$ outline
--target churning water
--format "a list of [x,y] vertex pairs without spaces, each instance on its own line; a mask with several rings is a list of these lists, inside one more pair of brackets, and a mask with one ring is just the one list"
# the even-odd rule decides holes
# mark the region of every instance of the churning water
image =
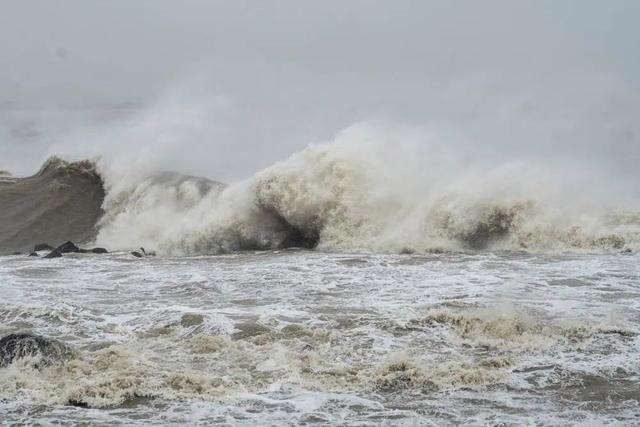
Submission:
[[4,421],[18,423],[30,420],[129,425],[204,423],[275,425],[280,424],[400,425],[493,424],[640,423],[640,297],[640,270],[638,254],[531,254],[519,252],[402,254],[336,253],[296,249],[206,256],[132,258],[126,251],[100,256],[74,254],[58,259],[41,261],[15,256],[0,257],[1,334],[27,330],[66,342],[77,350],[77,356],[64,364],[38,368],[25,359],[0,370],[1,411]]

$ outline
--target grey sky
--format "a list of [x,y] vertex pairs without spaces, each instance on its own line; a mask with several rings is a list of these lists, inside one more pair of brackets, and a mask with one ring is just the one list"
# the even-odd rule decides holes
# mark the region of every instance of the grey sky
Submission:
[[[226,120],[225,149],[228,159],[216,161],[209,173],[231,179],[251,172],[313,141],[330,138],[335,132],[356,121],[375,117],[421,124],[434,122],[466,133],[481,146],[516,152],[525,147],[534,153],[547,153],[550,146],[561,152],[561,145],[586,147],[591,157],[609,152],[612,143],[638,161],[637,115],[640,68],[639,1],[546,0],[424,1],[90,1],[57,1],[3,0],[0,18],[0,106],[5,132],[0,133],[0,166],[24,172],[32,168],[55,138],[43,138],[42,134],[64,135],[66,126],[86,120],[80,112],[52,116],[51,111],[93,104],[133,102],[147,105],[177,86],[200,96],[222,96],[230,103],[227,113],[215,120]],[[30,145],[16,140],[15,123],[26,116],[35,117],[41,135]],[[45,119],[42,113],[15,113],[16,108],[26,110],[49,109]],[[614,167],[631,168],[629,155]],[[202,163],[190,168],[201,174],[207,166]],[[246,159],[247,146],[252,148],[252,158]]]

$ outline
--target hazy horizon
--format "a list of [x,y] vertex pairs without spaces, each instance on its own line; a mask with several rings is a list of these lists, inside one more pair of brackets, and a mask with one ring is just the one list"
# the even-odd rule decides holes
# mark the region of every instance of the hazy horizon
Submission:
[[[71,1],[51,2],[6,2],[0,26],[0,167],[19,175],[31,174],[48,155],[59,153],[67,156],[109,153],[122,139],[133,145],[131,156],[141,155],[136,146],[154,147],[159,167],[234,182],[315,142],[328,140],[355,123],[373,121],[435,129],[465,148],[456,152],[492,163],[515,159],[559,159],[629,179],[638,178],[635,166],[640,158],[638,130],[640,59],[634,53],[640,34],[633,21],[640,11],[640,3],[629,1],[585,1],[391,2],[379,4],[364,1],[303,3],[288,1],[269,3],[192,1],[177,3],[164,1],[120,2]],[[157,129],[146,129],[143,141],[126,131],[157,116]],[[194,153],[177,159],[172,145]]]

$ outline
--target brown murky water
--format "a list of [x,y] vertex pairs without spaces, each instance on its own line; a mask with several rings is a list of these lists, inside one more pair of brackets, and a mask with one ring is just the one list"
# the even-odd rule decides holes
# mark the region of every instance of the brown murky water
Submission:
[[26,330],[65,341],[78,350],[78,357],[61,365],[37,369],[27,359],[0,370],[0,415],[6,423],[51,422],[136,425],[218,423],[228,425],[334,424],[338,425],[573,424],[640,423],[640,258],[636,255],[533,255],[508,253],[407,255],[337,254],[294,250],[204,257],[132,259],[126,252],[96,256],[77,254],[49,261],[15,257],[0,257],[0,333],[4,334]]

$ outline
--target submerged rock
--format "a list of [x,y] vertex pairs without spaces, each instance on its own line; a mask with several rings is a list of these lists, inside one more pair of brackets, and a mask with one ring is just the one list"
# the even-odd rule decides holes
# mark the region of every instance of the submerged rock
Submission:
[[12,255],[17,256],[15,255],[20,255],[23,253],[19,252],[15,251],[17,252],[12,252],[11,256]]
[[34,251],[35,252],[32,252],[28,255],[31,257],[39,257],[39,254],[38,253]]
[[0,367],[5,367],[17,360],[27,357],[36,358],[36,367],[45,366],[63,362],[71,358],[75,355],[75,351],[70,347],[59,341],[28,333],[22,333],[20,334],[11,334],[0,339]]
[[103,254],[109,252],[104,248],[81,249],[71,241],[67,241],[67,242],[59,246],[49,253],[43,258],[56,258],[61,257],[63,253],[88,253]]
[[143,256],[144,255],[137,251],[132,251],[131,254],[135,257],[142,258]]
[[48,250],[50,251],[56,248],[46,243],[41,243],[34,246],[33,252],[43,251],[44,250]]

